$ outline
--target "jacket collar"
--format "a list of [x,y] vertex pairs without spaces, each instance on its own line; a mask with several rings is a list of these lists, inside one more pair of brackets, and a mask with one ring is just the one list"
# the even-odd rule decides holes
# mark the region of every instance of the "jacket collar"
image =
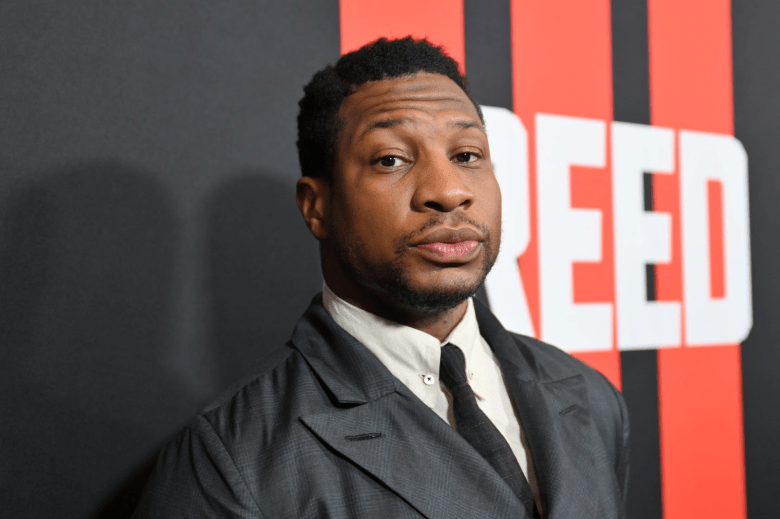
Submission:
[[506,379],[508,371],[519,380],[525,382],[537,382],[547,377],[547,374],[537,362],[536,358],[523,343],[519,350],[516,342],[485,304],[475,298],[474,306],[481,335],[489,345],[499,361]]
[[309,307],[297,324],[292,334],[291,341],[296,349],[300,352],[340,404],[362,404],[374,401],[396,390],[396,381],[387,368],[357,340],[337,325],[323,307],[320,293],[312,301]]
[[[301,416],[300,420],[323,442],[380,480],[426,517],[523,517],[522,506],[510,489],[482,457],[456,432],[391,375],[385,366],[359,342],[337,325],[322,307],[320,296],[316,296],[294,331],[292,341],[339,405],[324,412]],[[528,441],[542,492],[545,516],[554,519],[612,518],[614,505],[589,495],[596,472],[588,400],[582,374],[552,381],[531,350],[524,343],[518,344],[484,305],[475,301],[480,331],[498,358]],[[420,474],[426,474],[427,483],[421,483]],[[466,508],[452,509],[454,503]]]
[[[395,391],[399,384],[386,367],[360,342],[335,323],[322,305],[321,295],[317,294],[297,324],[291,338],[293,344],[323,381],[340,403],[367,403]],[[537,381],[546,375],[531,353],[526,350],[520,352],[511,336],[483,303],[474,299],[474,306],[480,331],[498,358],[503,370],[508,369],[522,381]]]
[[298,418],[312,433],[333,450],[376,478],[425,517],[434,518],[464,517],[490,519],[517,516],[524,506],[495,471],[465,440],[402,384],[360,343],[338,326],[326,312],[318,295],[297,325],[292,337],[293,347],[300,352],[336,402],[333,408],[324,407],[323,412],[304,415]]

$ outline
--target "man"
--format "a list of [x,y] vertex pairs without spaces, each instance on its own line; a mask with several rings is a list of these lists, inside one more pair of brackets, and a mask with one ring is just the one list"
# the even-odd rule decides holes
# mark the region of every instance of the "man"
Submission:
[[552,346],[505,331],[486,307],[472,299],[496,259],[500,240],[501,202],[481,113],[454,61],[428,42],[409,39],[376,41],[317,73],[305,89],[298,121],[300,158],[303,174],[297,186],[297,202],[306,223],[319,243],[325,286],[295,328],[285,358],[197,417],[194,423],[163,451],[138,510],[137,517],[408,517],[602,519],[623,517],[628,463],[628,423],[623,399],[604,377]]

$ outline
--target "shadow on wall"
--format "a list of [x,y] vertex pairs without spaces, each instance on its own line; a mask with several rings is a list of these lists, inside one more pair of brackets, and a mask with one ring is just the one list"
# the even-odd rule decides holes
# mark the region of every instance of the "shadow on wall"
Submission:
[[294,183],[267,174],[247,173],[238,176],[219,187],[207,201],[209,288],[213,311],[214,349],[219,352],[220,380],[223,386],[235,381],[236,377],[246,371],[249,363],[259,360],[261,364],[272,363],[291,334],[295,324],[322,285],[317,244],[306,227],[296,206]]
[[127,485],[127,475],[137,472],[130,486],[142,484],[151,453],[160,445],[160,432],[171,428],[189,402],[161,361],[169,339],[172,276],[178,231],[167,194],[145,173],[117,163],[97,163],[78,166],[51,174],[7,194],[0,215],[0,406],[4,410],[0,436],[3,447],[0,481],[4,496],[3,515],[13,517],[86,516],[118,485]]
[[[189,420],[203,401],[184,384],[173,363],[192,349],[176,343],[173,322],[178,318],[191,325],[199,316],[173,315],[180,296],[173,277],[181,266],[182,227],[169,194],[149,174],[122,164],[105,162],[80,165],[49,174],[4,193],[0,207],[0,407],[4,412],[0,430],[0,490],[4,516],[19,518],[48,517],[122,518],[130,516],[160,447]],[[321,286],[317,248],[295,207],[293,183],[261,174],[244,174],[218,187],[204,204],[205,229],[194,229],[205,249],[196,262],[205,266],[205,279],[185,279],[183,283],[196,287],[196,296],[210,302],[213,337],[203,340],[216,362],[209,385],[215,390],[227,386],[256,362],[273,362],[308,303]]]

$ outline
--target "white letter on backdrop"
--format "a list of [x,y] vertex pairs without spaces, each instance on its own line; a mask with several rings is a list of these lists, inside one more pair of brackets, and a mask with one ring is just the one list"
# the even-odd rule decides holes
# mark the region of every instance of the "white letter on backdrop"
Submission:
[[643,173],[670,174],[674,171],[674,132],[670,129],[628,123],[614,122],[612,126],[612,166],[615,251],[615,267],[617,342],[620,349],[639,349],[681,345],[681,316],[679,303],[646,301],[646,263],[669,263],[671,259],[671,218],[669,214],[644,211]]
[[612,303],[573,303],[572,262],[599,262],[602,256],[601,212],[593,209],[572,209],[571,204],[570,166],[579,166],[601,168],[605,166],[606,146],[606,125],[603,121],[543,114],[537,114],[536,127],[539,263],[540,277],[541,338],[569,351],[611,350],[612,334]]
[[[682,217],[683,281],[685,312],[685,339],[687,345],[707,345],[742,342],[747,336],[752,326],[751,278],[750,259],[747,155],[740,142],[731,136],[689,131],[679,131]],[[708,180],[719,180],[722,185],[723,242],[725,279],[725,298],[712,298],[710,294],[710,238],[707,189]]]
[[485,286],[492,311],[506,328],[516,332],[535,337],[527,301],[517,262],[518,258],[526,249],[530,241],[529,187],[527,132],[522,123],[514,113],[502,108],[481,106],[485,118],[494,170],[502,192],[502,241],[499,255],[492,270],[486,279]]

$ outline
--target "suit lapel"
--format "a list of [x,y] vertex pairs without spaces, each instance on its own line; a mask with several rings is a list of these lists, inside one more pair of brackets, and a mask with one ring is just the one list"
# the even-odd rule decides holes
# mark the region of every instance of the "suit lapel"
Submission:
[[603,476],[596,465],[597,442],[594,437],[587,392],[583,375],[577,375],[559,380],[550,380],[532,356],[521,354],[514,340],[489,311],[477,303],[477,314],[481,332],[497,356],[531,451],[544,505],[545,518],[554,519],[612,518],[611,507],[602,502],[602,496],[594,495],[594,479]]
[[[391,375],[385,366],[359,342],[335,324],[316,297],[293,332],[292,343],[304,357],[332,396],[333,404],[326,412],[301,416],[299,420],[323,442],[380,481],[428,518],[463,517],[486,518],[525,517],[522,504],[484,459],[456,432]],[[480,330],[498,358],[530,447],[541,489],[546,519],[613,518],[612,507],[594,489],[594,480],[609,476],[595,463],[605,457],[594,439],[586,389],[582,375],[551,381],[530,350],[520,351],[514,339],[485,307],[475,301]]]
[[422,515],[431,519],[457,517],[482,518],[525,517],[521,503],[494,470],[465,440],[407,390],[397,392],[375,401],[346,410],[301,417],[301,421],[324,442],[355,464],[374,476],[411,505]]
[[504,517],[525,518],[522,504],[493,468],[454,430],[391,375],[385,366],[359,342],[335,324],[316,298],[293,332],[292,343],[304,357],[332,396],[335,405],[325,412],[303,415],[299,420],[322,441],[356,465],[374,476],[428,519],[462,517],[493,519]]

